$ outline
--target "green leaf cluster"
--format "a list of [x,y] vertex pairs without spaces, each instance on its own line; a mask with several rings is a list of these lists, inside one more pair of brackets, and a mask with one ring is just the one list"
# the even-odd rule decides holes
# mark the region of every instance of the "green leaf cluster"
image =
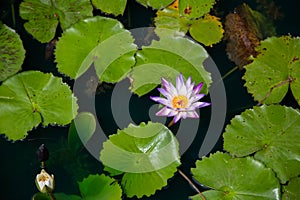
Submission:
[[159,35],[166,34],[162,31],[160,29],[168,29],[172,30],[174,35],[185,35],[189,31],[190,35],[197,41],[207,46],[211,46],[221,41],[224,32],[222,24],[218,18],[214,16],[209,14],[209,13],[215,2],[214,0],[197,1],[193,0],[183,0],[179,1],[175,1],[175,3],[166,8],[162,10],[157,11],[157,15],[155,19],[155,26],[159,29],[155,32]]
[[44,1],[36,0],[24,0],[20,5],[20,15],[24,20],[28,20],[24,25],[25,29],[36,39],[41,42],[44,43],[51,41],[54,37],[57,30],[58,24],[64,30],[65,30],[77,22],[85,18],[92,16],[92,6],[89,0],[71,0],[67,1],[63,0],[42,0]]
[[[141,96],[149,92],[159,85],[161,81],[161,77],[164,77],[170,81],[174,81],[176,76],[181,72],[185,77],[192,76],[194,81],[198,83],[203,81],[205,84],[203,90],[206,94],[211,81],[211,75],[203,68],[203,62],[208,56],[205,49],[198,44],[186,38],[174,36],[160,36],[160,42],[153,40],[151,46],[144,46],[138,51],[130,32],[124,29],[121,23],[116,20],[109,18],[97,16],[92,18],[86,19],[76,24],[65,31],[57,43],[55,54],[58,70],[72,78],[76,79],[86,71],[93,65],[98,76],[100,82],[106,82],[115,83],[129,76],[132,78],[132,85],[131,90],[135,93]],[[165,28],[164,33],[170,33],[170,30]]]

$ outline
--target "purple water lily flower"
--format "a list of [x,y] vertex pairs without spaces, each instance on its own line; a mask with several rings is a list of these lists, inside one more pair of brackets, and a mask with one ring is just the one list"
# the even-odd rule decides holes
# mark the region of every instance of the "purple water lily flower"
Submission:
[[200,91],[203,85],[203,82],[194,87],[195,82],[191,83],[191,77],[189,77],[185,84],[181,73],[176,79],[176,88],[172,83],[167,81],[162,77],[162,88],[158,88],[159,92],[167,98],[157,97],[149,97],[154,101],[165,106],[155,114],[158,116],[163,116],[174,117],[173,121],[174,123],[178,122],[182,118],[184,119],[189,118],[199,118],[199,116],[195,110],[198,108],[200,108],[211,105],[211,103],[198,101],[206,95],[204,94],[199,94]]

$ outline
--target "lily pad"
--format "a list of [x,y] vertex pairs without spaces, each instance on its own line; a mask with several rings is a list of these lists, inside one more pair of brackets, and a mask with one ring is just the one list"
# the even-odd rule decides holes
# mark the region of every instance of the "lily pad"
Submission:
[[155,19],[155,26],[158,28],[154,31],[160,36],[170,36],[170,32],[165,32],[164,29],[169,29],[173,31],[172,35],[178,36],[181,35],[183,36],[189,31],[192,37],[197,41],[207,46],[211,46],[219,42],[223,37],[224,30],[221,23],[217,17],[207,14],[200,18],[195,19],[191,19],[185,16],[180,15],[178,8],[172,5],[164,9],[157,11]]
[[123,130],[119,130],[116,134],[110,136],[108,141],[104,142],[103,149],[100,154],[100,159],[106,167],[105,170],[114,175],[123,174],[121,184],[124,191],[128,197],[132,197],[136,195],[139,198],[144,195],[149,196],[155,193],[155,191],[167,185],[167,180],[173,176],[180,164],[178,148],[178,143],[172,132],[165,126],[159,123],[148,122],[148,124],[143,123],[137,126],[131,124]]
[[25,51],[21,40],[19,35],[13,30],[4,24],[3,25],[0,21],[0,82],[15,74],[20,70],[24,60],[25,56]]
[[174,1],[175,0],[135,0],[140,3],[146,7],[151,7],[155,9],[160,9],[166,7]]
[[294,96],[300,106],[300,38],[298,37],[293,38],[290,36],[283,36],[281,37],[271,37],[261,42],[260,46],[255,49],[260,54],[255,58],[253,58],[253,62],[245,66],[246,71],[243,78],[246,82],[245,85],[256,101],[267,104],[277,103],[281,102],[290,87]]
[[[155,21],[155,27],[157,27],[158,28],[154,31],[160,36],[164,36],[162,35],[166,32],[163,30],[167,29],[174,30],[174,35],[176,34],[180,35],[179,34],[185,35],[188,31],[192,23],[188,18],[180,16],[178,9],[166,8],[165,9],[157,11],[156,16],[154,19]],[[169,34],[169,32],[166,33]]]
[[0,87],[0,122],[1,120],[0,129],[0,133],[4,133],[10,140],[16,140],[23,139],[31,129],[37,126],[41,123],[43,126],[52,125],[64,125],[69,124],[76,115],[78,106],[76,102],[78,100],[73,96],[72,92],[67,84],[63,83],[61,78],[55,77],[49,73],[46,74],[38,71],[27,71],[18,74],[4,81]]
[[92,0],[93,5],[97,8],[101,10],[106,13],[110,14],[114,14],[116,16],[121,14],[122,16],[126,7],[127,0],[120,0],[116,1],[106,0]]
[[282,199],[285,200],[291,200],[300,199],[300,194],[299,190],[300,186],[300,177],[292,179],[291,179],[288,184],[287,186],[284,186],[283,191]]
[[[244,200],[269,200],[280,199],[280,185],[272,170],[266,167],[260,162],[255,160],[251,157],[241,158],[232,158],[229,154],[218,152],[209,156],[209,158],[205,157],[201,160],[196,162],[196,168],[191,169],[194,178],[202,184],[213,189],[203,192],[203,194],[207,200],[226,200],[230,199],[235,200],[235,199]],[[199,195],[192,196],[192,200],[200,200]]]
[[82,75],[93,63],[100,81],[111,82],[117,82],[124,78],[131,69],[131,68],[135,63],[134,55],[136,51],[136,45],[132,42],[134,41],[129,31],[125,30],[120,22],[114,19],[98,16],[92,18],[86,19],[76,24],[72,27],[66,30],[56,44],[56,49],[55,54],[58,70],[63,73],[74,79]]
[[300,175],[300,159],[299,161],[300,153],[300,112],[292,108],[278,105],[273,105],[267,106],[265,105],[260,107],[255,107],[244,112],[231,120],[231,124],[226,127],[226,132],[223,134],[224,138],[224,149],[234,156],[243,157],[254,153],[254,158],[261,161],[268,167],[273,169],[282,183],[284,183],[291,178]]
[[118,183],[113,179],[109,177],[102,174],[103,175],[90,175],[81,182],[79,182],[79,188],[81,193],[82,199],[87,200],[96,200],[94,199],[101,200],[121,200],[122,192],[122,191]]
[[82,149],[84,144],[85,146],[94,133],[96,129],[96,121],[95,117],[92,113],[88,112],[80,112],[74,119],[69,129],[68,136],[68,143],[72,149],[76,152]]
[[92,12],[93,8],[89,0],[72,0],[68,1],[62,0],[24,0],[20,5],[20,16],[25,20],[29,20],[24,25],[25,29],[39,41],[43,43],[51,41],[55,35],[58,24],[60,24],[61,28],[64,30],[68,28],[72,25],[85,18],[93,16]]
[[[211,78],[210,73],[205,70],[203,66],[203,62],[209,56],[202,46],[186,38],[178,36],[166,36],[164,37],[160,37],[160,41],[153,40],[151,45],[142,47],[142,50],[138,51],[136,55],[137,62],[132,71],[132,77],[133,81],[131,89],[132,91],[140,96],[145,94],[152,90],[161,83],[161,77],[164,77],[166,80],[174,82],[179,73],[182,73],[185,78],[191,76],[196,83],[204,82],[203,92],[208,93],[208,88],[211,82]],[[169,31],[168,29],[164,29],[165,33]]]
[[222,25],[222,24],[217,17],[210,15],[206,14],[205,17],[194,21],[189,31],[192,37],[199,42],[205,45],[206,46],[211,46],[216,43],[220,42],[223,36],[224,31]]
[[191,18],[197,18],[201,17],[210,12],[210,11],[215,3],[216,3],[215,0],[200,0],[202,1],[196,0],[179,0],[179,7],[180,15],[185,16]]

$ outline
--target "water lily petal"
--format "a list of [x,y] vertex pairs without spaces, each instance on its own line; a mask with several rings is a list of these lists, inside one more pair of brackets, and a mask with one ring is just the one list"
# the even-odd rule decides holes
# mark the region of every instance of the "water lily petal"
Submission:
[[166,116],[170,117],[175,115],[178,113],[172,109],[168,108],[169,107],[165,107],[163,108],[156,113],[156,116]]
[[195,87],[193,91],[194,91],[194,95],[195,94],[199,93],[203,85],[203,82],[200,83]]
[[173,118],[175,124],[176,123],[180,120],[180,119],[182,115],[182,112],[178,112],[178,114],[174,116],[174,120]]
[[170,95],[170,92],[169,94],[167,90],[166,92],[166,90],[162,88],[158,88],[158,91],[167,98],[170,99],[173,97]]
[[188,114],[186,116],[189,118],[199,118],[199,116],[197,112],[196,111],[192,111],[190,112],[185,112]]
[[196,108],[200,108],[205,107],[211,105],[211,103],[205,102],[196,102],[192,104],[192,107]]
[[150,99],[164,105],[169,106],[170,106],[170,101],[164,98],[160,97],[156,97],[150,96]]

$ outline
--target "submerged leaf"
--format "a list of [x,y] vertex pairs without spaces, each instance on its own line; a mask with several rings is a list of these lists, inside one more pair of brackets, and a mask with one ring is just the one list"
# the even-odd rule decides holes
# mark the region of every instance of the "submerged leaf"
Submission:
[[20,16],[24,19],[29,21],[24,24],[26,30],[38,40],[43,43],[48,42],[55,36],[57,25],[60,24],[61,28],[64,30],[82,19],[92,16],[92,12],[93,8],[89,0],[71,0],[67,1],[63,0],[26,0],[20,4]]
[[0,133],[4,133],[9,139],[14,140],[23,139],[27,134],[27,132],[41,123],[44,126],[51,124],[65,125],[71,122],[71,121],[76,115],[78,106],[69,86],[62,82],[62,78],[54,77],[51,73],[45,74],[38,71],[27,71],[18,74],[4,81],[0,87],[0,108],[1,106],[0,115]]
[[82,197],[82,199],[87,200],[96,200],[94,199],[101,200],[121,200],[122,192],[122,191],[118,183],[113,179],[109,177],[102,174],[103,175],[90,175],[81,182],[79,182],[79,186]]
[[[204,86],[202,90],[204,93],[208,93],[208,88],[211,82],[211,78],[210,73],[205,70],[203,66],[203,62],[209,56],[202,46],[186,38],[178,36],[168,36],[161,37],[159,41],[153,40],[151,46],[145,46],[136,54],[137,62],[132,72],[132,77],[133,81],[131,90],[140,96],[149,92],[161,83],[161,79],[163,76],[166,80],[174,82],[176,78],[181,72],[187,79],[190,75],[195,83],[205,82]],[[163,29],[164,33],[171,32],[167,29]]]
[[97,8],[101,10],[106,13],[113,14],[116,16],[121,14],[122,16],[126,7],[127,0],[120,0],[116,1],[106,0],[92,0],[93,5]]
[[133,42],[133,39],[129,31],[125,30],[120,22],[114,19],[99,16],[90,18],[80,22],[65,31],[57,43],[55,53],[58,70],[63,73],[74,79],[82,75],[93,63],[100,81],[109,82],[118,82],[126,76],[135,62],[134,55],[136,51],[136,46]]
[[231,124],[226,127],[226,132],[223,134],[224,138],[224,149],[231,153],[232,155],[240,157],[250,155],[255,153],[254,157],[264,163],[268,167],[272,168],[276,173],[281,182],[284,183],[291,178],[300,175],[300,159],[299,161],[300,153],[300,113],[295,109],[278,105],[264,106],[254,108],[246,111],[232,119]]
[[95,117],[92,113],[88,112],[80,112],[75,118],[71,124],[68,134],[68,143],[76,153],[78,151],[87,143],[94,133],[96,129],[96,121]]
[[[205,157],[201,160],[196,162],[196,167],[191,170],[194,178],[202,184],[213,189],[203,192],[203,194],[207,200],[226,200],[230,199],[253,200],[280,200],[280,186],[276,177],[272,170],[266,167],[261,163],[250,157],[242,158],[233,158],[228,154],[218,152],[209,156],[209,158]],[[192,196],[192,200],[200,200],[199,195]]]
[[148,124],[143,123],[139,126],[129,125],[129,127],[118,131],[117,134],[110,136],[108,141],[104,142],[103,149],[100,154],[100,159],[106,167],[104,168],[113,175],[124,174],[122,180],[121,184],[127,196],[132,198],[135,194],[139,198],[144,195],[149,196],[155,193],[156,190],[160,189],[167,184],[167,180],[173,176],[177,169],[177,167],[180,163],[178,149],[178,142],[169,129],[160,123],[154,123],[148,122]]
[[293,94],[299,105],[300,105],[300,37],[293,38],[290,36],[283,36],[281,37],[271,37],[261,42],[260,46],[256,47],[259,54],[256,58],[254,58],[252,63],[245,66],[246,71],[243,78],[246,82],[245,85],[250,93],[253,95],[254,99],[262,103],[271,104],[273,103],[280,103],[288,91],[290,85]]
[[256,52],[255,47],[259,45],[259,41],[267,37],[275,34],[275,29],[265,16],[260,13],[252,9],[245,3],[235,8],[235,13],[231,13],[226,16],[225,25],[225,39],[227,40],[226,49],[229,59],[233,61],[241,69],[243,69],[243,66],[252,62],[249,58],[251,56],[256,57],[258,53]]
[[24,60],[25,56],[25,51],[21,40],[19,36],[16,32],[0,22],[0,82],[15,74],[20,70]]

